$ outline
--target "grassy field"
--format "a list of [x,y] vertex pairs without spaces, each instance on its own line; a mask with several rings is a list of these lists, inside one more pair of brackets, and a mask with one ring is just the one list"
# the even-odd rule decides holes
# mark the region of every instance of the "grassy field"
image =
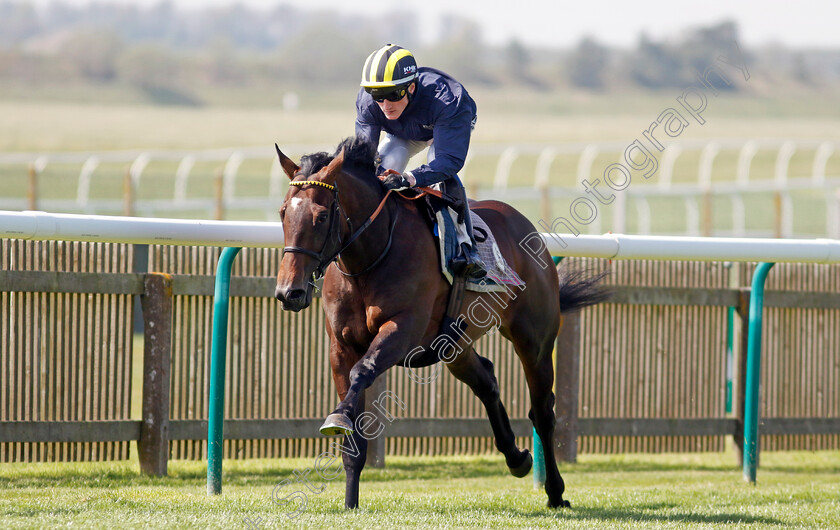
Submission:
[[[556,511],[545,508],[545,494],[532,488],[531,478],[515,479],[508,474],[500,457],[389,458],[386,470],[366,470],[362,485],[362,509],[350,513],[343,510],[343,477],[327,484],[324,493],[309,496],[306,512],[290,522],[270,497],[275,484],[313,466],[312,459],[229,461],[225,463],[225,494],[214,498],[206,497],[204,463],[175,461],[166,480],[139,476],[137,463],[0,464],[0,528],[209,528],[340,527],[355,528],[435,527],[623,528],[840,527],[840,451],[812,453],[763,453],[757,487],[745,484],[731,454],[582,456],[580,464],[562,467],[573,509]],[[76,102],[29,99],[24,91],[14,97],[0,97],[0,152],[104,151],[118,149],[204,149],[235,146],[266,146],[266,159],[244,162],[235,193],[241,196],[265,195],[273,143],[333,145],[353,130],[352,92],[344,105],[337,95],[302,95],[302,109],[290,113],[280,108],[281,95],[263,94],[251,101],[240,98],[237,105],[216,104],[208,107],[156,107],[125,100],[122,94]],[[475,91],[481,111],[473,145],[613,141],[630,144],[680,94],[516,94]],[[778,99],[737,95],[710,101],[706,125],[688,127],[680,139],[776,138],[840,141],[840,106],[835,96]],[[38,183],[43,198],[74,198],[80,167],[52,163]],[[144,173],[139,198],[172,197],[175,162],[152,161]],[[825,220],[824,199],[819,193],[796,198],[797,229],[819,231]],[[119,196],[125,163],[102,164],[95,174],[90,198]],[[670,230],[683,217],[685,205],[680,200],[666,199],[651,203],[653,232]],[[198,163],[187,188],[190,197],[210,197],[219,163]],[[0,198],[26,196],[26,166],[0,168]],[[491,186],[497,158],[486,156],[473,160],[466,174],[474,185]],[[551,184],[573,186],[577,157],[560,155],[552,166]],[[749,229],[771,224],[770,195],[748,201]],[[522,155],[511,174],[511,186],[531,185],[538,156]],[[732,180],[738,151],[720,153],[711,174],[715,181]],[[695,181],[699,152],[686,152],[676,163],[675,181]],[[815,150],[798,150],[790,163],[790,176],[808,176]],[[776,153],[762,150],[752,162],[755,176],[771,177]],[[726,227],[728,201],[724,197],[715,202],[715,227]],[[615,153],[601,153],[592,166],[594,173],[616,160]],[[840,154],[835,153],[828,163],[828,174],[840,175]],[[517,205],[535,218],[536,204],[523,201]],[[612,210],[603,208],[604,231],[609,229]],[[239,213],[236,218],[264,219],[263,214]],[[569,207],[566,199],[553,205],[558,214]]]
[[[256,94],[248,100],[233,94],[207,99],[218,103],[203,107],[167,107],[146,105],[117,94],[102,93],[99,102],[93,96],[73,102],[50,99],[35,101],[14,93],[0,98],[0,111],[4,125],[0,130],[0,152],[52,152],[75,151],[99,152],[118,149],[205,149],[236,146],[265,148],[265,158],[245,160],[238,173],[234,195],[241,197],[267,197],[274,141],[296,158],[303,154],[296,145],[321,145],[328,149],[353,131],[353,96],[337,92],[301,94],[301,108],[285,112],[280,106],[281,92],[272,100],[270,92]],[[679,92],[614,94],[550,93],[475,90],[480,115],[473,139],[474,147],[498,146],[496,155],[475,154],[462,174],[471,191],[492,187],[501,148],[512,143],[554,146],[569,142],[615,142],[624,147],[636,139],[663,110],[674,105]],[[836,96],[817,94],[776,97],[747,94],[710,99],[702,127],[693,121],[675,141],[770,139],[840,141],[840,108]],[[794,192],[795,233],[826,235],[827,204],[824,192]],[[52,162],[38,179],[38,195],[42,200],[75,198],[81,165]],[[93,175],[89,199],[116,199],[114,209],[97,213],[121,214],[122,182],[129,162],[102,162]],[[174,197],[174,175],[178,161],[152,160],[145,170],[136,196],[140,200]],[[672,233],[686,229],[686,203],[676,197],[651,198],[651,233]],[[225,162],[198,162],[191,172],[187,190],[188,198],[212,198],[215,187],[214,180]],[[773,193],[754,194],[746,198],[747,230],[768,230],[773,227]],[[28,185],[26,164],[0,165],[0,197],[25,200]],[[550,185],[575,188],[578,154],[559,154],[550,167]],[[539,155],[522,153],[511,170],[509,187],[533,186]],[[740,149],[721,149],[712,168],[712,182],[733,182]],[[700,150],[685,150],[674,166],[674,182],[697,182]],[[773,178],[777,149],[762,149],[756,154],[751,166],[752,179]],[[798,148],[791,159],[788,172],[791,177],[810,177],[816,149]],[[732,228],[730,199],[722,195],[714,200],[713,230],[724,231]],[[592,163],[593,180],[622,155],[618,150],[600,153]],[[229,219],[256,220],[274,219],[274,207],[267,211],[231,210],[226,214]],[[511,202],[535,222],[542,216],[536,193],[533,198]],[[212,210],[167,210],[144,215],[202,218],[212,215]],[[552,216],[567,215],[572,197],[552,199]],[[601,232],[611,229],[614,205],[600,208]],[[627,233],[638,232],[636,202],[629,202]],[[840,175],[840,151],[827,160],[827,175]],[[659,174],[646,181],[636,174],[630,189],[657,182]]]
[[[234,146],[267,146],[270,156],[271,144],[337,144],[339,139],[353,132],[355,88],[349,87],[348,92],[301,94],[301,107],[295,111],[284,111],[280,103],[282,93],[275,94],[274,100],[262,95],[249,105],[216,105],[204,107],[153,106],[136,102],[113,102],[12,99],[0,97],[0,113],[3,117],[3,126],[0,130],[0,151],[54,151],[130,149],[203,149]],[[473,139],[476,144],[491,143],[614,141],[631,143],[666,108],[675,106],[680,92],[610,94],[552,93],[475,90],[474,94],[480,112]],[[838,96],[798,95],[776,99],[751,95],[737,95],[710,99],[703,116],[707,121],[702,126],[692,121],[679,139],[779,138],[840,140]]]
[[[407,527],[454,528],[837,528],[840,524],[840,452],[813,452],[763,453],[757,487],[745,483],[731,453],[670,455],[582,455],[580,463],[561,467],[572,509],[556,511],[546,508],[544,492],[532,488],[531,476],[519,480],[509,476],[500,457],[390,458],[384,470],[365,470],[361,488],[361,509],[349,513],[343,509],[343,476],[326,484],[322,494],[309,493],[306,509],[294,519],[287,519],[293,505],[279,506],[271,498],[275,484],[314,464],[304,459],[226,461],[224,493],[218,497],[205,496],[205,469],[202,462],[170,462],[170,477],[159,479],[138,476],[136,462],[64,464],[5,464],[0,467],[0,528],[274,528],[278,527],[335,528],[384,528]],[[287,485],[284,494],[295,490]]]

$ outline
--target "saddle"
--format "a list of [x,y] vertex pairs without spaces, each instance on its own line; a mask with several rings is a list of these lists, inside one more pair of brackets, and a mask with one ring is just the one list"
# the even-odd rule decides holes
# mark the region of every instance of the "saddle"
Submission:
[[430,231],[436,236],[435,232],[435,226],[437,222],[436,216],[438,212],[442,211],[449,206],[459,215],[459,221],[464,217],[466,209],[464,201],[445,192],[431,188],[423,188],[420,190],[414,188],[401,191],[399,195],[409,199],[414,200],[422,197],[425,200],[417,200],[415,203]]
[[[446,311],[441,323],[439,335],[444,335],[449,338],[451,344],[457,344],[466,331],[467,325],[466,319],[461,316],[461,312],[466,290],[481,292],[508,291],[510,286],[524,288],[524,283],[514,270],[507,265],[496,243],[490,228],[478,215],[467,208],[469,200],[464,194],[462,199],[438,190],[423,187],[421,191],[426,193],[423,200],[416,200],[415,204],[438,242],[440,264],[442,273],[451,284]],[[446,210],[449,206],[457,214],[457,223],[463,223],[465,215],[471,215],[473,234],[479,255],[488,269],[486,277],[477,279],[467,278],[467,270],[456,270],[450,265],[458,247],[455,225],[452,218]],[[412,367],[423,367],[438,361],[438,353],[430,350],[413,357],[410,362]],[[411,190],[415,195],[410,198],[417,199],[417,192]]]

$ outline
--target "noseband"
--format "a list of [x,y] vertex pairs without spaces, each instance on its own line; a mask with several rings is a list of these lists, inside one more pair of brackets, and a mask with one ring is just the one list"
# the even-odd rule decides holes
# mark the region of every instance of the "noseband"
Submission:
[[[314,185],[326,188],[333,193],[333,200],[330,208],[328,233],[319,252],[296,246],[285,246],[283,252],[297,253],[305,255],[316,260],[318,264],[313,274],[315,280],[322,278],[327,267],[339,258],[341,253],[349,247],[372,223],[380,213],[392,190],[387,193],[371,216],[342,243],[339,238],[338,250],[327,255],[327,246],[332,236],[337,233],[336,229],[340,214],[344,216],[348,225],[352,230],[352,221],[344,212],[340,204],[337,186],[314,180],[289,182],[294,186]],[[398,211],[389,230],[389,237],[387,245],[378,258],[361,272],[351,274],[339,269],[345,276],[357,276],[368,272],[381,262],[390,249],[393,237],[394,227],[399,213]]]

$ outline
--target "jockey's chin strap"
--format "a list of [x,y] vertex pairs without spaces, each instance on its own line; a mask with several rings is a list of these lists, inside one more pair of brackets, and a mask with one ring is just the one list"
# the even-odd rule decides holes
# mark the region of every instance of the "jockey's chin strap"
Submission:
[[[348,238],[344,243],[339,242],[340,249],[325,257],[327,245],[330,239],[329,235],[334,233],[334,225],[339,219],[338,213],[340,212],[345,215],[348,226],[352,227],[352,222],[344,213],[340,205],[337,186],[314,180],[290,181],[290,185],[298,186],[311,185],[319,186],[327,189],[333,193],[333,201],[329,216],[329,232],[320,251],[316,252],[302,247],[294,246],[285,246],[283,252],[299,253],[315,259],[319,264],[313,274],[315,281],[321,278],[329,264],[338,259],[341,253],[345,250],[368,228],[380,214],[390,196],[395,190],[389,189],[372,214]],[[345,276],[358,276],[370,271],[382,261],[389,251],[392,243],[394,229],[399,212],[394,218],[389,231],[389,238],[386,247],[375,261],[359,273],[349,273],[337,268]],[[444,194],[436,189],[422,187],[424,188],[414,188],[422,192],[415,196],[407,196],[399,192],[395,192],[402,197],[409,200],[416,200],[426,195],[431,195],[442,198]]]

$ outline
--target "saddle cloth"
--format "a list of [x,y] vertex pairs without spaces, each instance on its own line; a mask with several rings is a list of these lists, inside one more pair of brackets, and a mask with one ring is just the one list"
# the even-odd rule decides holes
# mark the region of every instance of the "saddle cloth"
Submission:
[[[481,260],[487,268],[487,273],[485,277],[478,279],[468,279],[466,283],[466,289],[478,292],[507,291],[507,286],[524,287],[525,283],[511,267],[509,267],[501,253],[489,226],[475,212],[470,211],[473,229],[477,245],[477,251]],[[449,265],[459,246],[459,237],[454,220],[448,208],[441,208],[435,215],[437,221],[434,234],[438,236],[442,272],[451,285],[454,276]]]

